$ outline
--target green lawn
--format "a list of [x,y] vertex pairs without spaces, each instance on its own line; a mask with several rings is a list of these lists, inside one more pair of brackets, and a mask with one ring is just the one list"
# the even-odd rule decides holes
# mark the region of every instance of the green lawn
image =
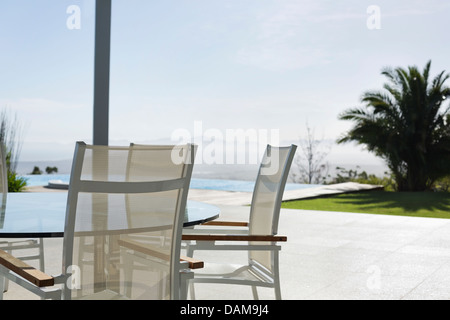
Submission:
[[283,202],[282,208],[330,211],[366,213],[410,216],[423,217],[450,218],[450,193],[432,192],[397,192],[373,191],[371,192],[366,192],[343,194],[332,196],[310,199]]

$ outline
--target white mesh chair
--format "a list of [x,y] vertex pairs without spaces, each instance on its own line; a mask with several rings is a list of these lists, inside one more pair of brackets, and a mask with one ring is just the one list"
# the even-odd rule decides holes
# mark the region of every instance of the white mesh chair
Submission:
[[213,221],[183,232],[183,238],[186,242],[187,255],[192,258],[195,250],[224,250],[228,251],[243,250],[248,251],[248,265],[233,264],[233,255],[230,255],[229,264],[215,264],[205,261],[204,268],[194,273],[194,278],[191,282],[190,290],[191,298],[195,299],[194,283],[238,284],[252,286],[252,291],[255,299],[259,298],[256,287],[266,287],[275,288],[275,299],[281,299],[281,295],[278,260],[281,247],[277,242],[288,240],[285,236],[277,236],[278,224],[282,197],[288,174],[296,148],[295,144],[289,147],[274,147],[269,145],[266,150],[258,174],[254,189],[250,212],[249,222],[237,222]]
[[[24,268],[24,264],[4,252],[0,252],[0,274],[5,276],[44,298],[85,299],[181,299],[185,285],[181,282],[189,278],[189,262],[180,261],[181,239],[185,208],[195,154],[195,146],[190,144],[181,146],[141,146],[122,147],[90,146],[78,141],[75,151],[67,202],[63,249],[62,275],[54,277],[49,276],[35,269]],[[145,241],[141,242],[140,236],[146,240],[155,235],[159,237],[164,234],[164,241],[150,245]],[[61,288],[46,290],[46,287],[61,283]],[[130,213],[127,209],[131,205],[135,208]],[[82,259],[92,262],[79,264]]]
[[[0,240],[0,250],[6,251],[12,255],[13,251],[16,256],[23,261],[38,260],[40,269],[44,270],[45,265],[44,260],[44,248],[43,239],[37,238],[39,239],[18,239],[14,241],[8,240]],[[7,203],[8,182],[5,147],[1,144],[0,149],[0,187],[1,201],[0,224],[1,229],[3,226],[4,217]],[[8,280],[5,278],[4,291],[8,290]],[[20,256],[16,253],[19,252]]]

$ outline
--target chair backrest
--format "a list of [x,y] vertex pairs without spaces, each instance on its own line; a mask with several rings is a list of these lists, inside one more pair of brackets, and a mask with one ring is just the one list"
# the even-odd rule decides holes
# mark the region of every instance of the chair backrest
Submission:
[[[187,197],[195,154],[195,146],[190,144],[181,146],[136,146],[122,147],[92,146],[78,141],[76,146],[69,188],[64,239],[63,272],[69,277],[64,294],[65,299],[87,297],[100,298],[100,293],[119,294],[125,295],[132,299],[146,299],[179,298],[178,279],[182,228]],[[159,245],[146,242],[155,232],[159,238],[162,234],[167,238]],[[129,248],[147,248],[145,255]],[[142,262],[133,262],[137,256]]]
[[264,154],[260,167],[254,188],[249,221],[250,234],[257,235],[277,235],[278,223],[282,197],[290,168],[296,150],[296,146],[292,145],[288,147],[275,147],[268,145]]
[[[264,154],[260,167],[254,189],[250,212],[249,227],[249,233],[253,235],[276,235],[278,231],[278,224],[282,199],[283,194],[288,175],[297,146],[293,145],[286,147],[276,147],[268,145]],[[258,253],[255,251],[250,252],[250,258],[257,261],[270,269],[271,265],[271,256],[262,252]]]

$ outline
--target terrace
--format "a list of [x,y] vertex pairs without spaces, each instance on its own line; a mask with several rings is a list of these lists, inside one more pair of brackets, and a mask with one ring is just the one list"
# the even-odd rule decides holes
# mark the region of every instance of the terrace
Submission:
[[[363,300],[367,299],[382,300],[449,299],[450,295],[448,288],[450,284],[450,235],[450,220],[369,214],[282,209],[280,218],[279,233],[287,235],[288,241],[284,243],[280,256],[281,288],[283,299],[288,300],[316,299]],[[191,189],[188,198],[213,203],[228,214],[221,215],[219,220],[227,220],[246,221],[249,207],[241,200],[242,205],[230,205],[232,197],[243,199],[248,195],[238,193]],[[200,284],[196,284],[196,299],[252,299],[250,287],[243,289],[239,286]],[[59,272],[62,247],[62,239],[45,239],[46,268],[50,274]],[[38,298],[12,283],[3,297],[7,300]],[[206,261],[211,258],[221,260],[220,253],[200,253],[197,257]],[[260,290],[260,299],[274,299],[272,290]],[[245,261],[247,257],[244,253],[241,258]],[[67,192],[56,190],[52,192]]]
[[[308,299],[315,300],[334,299],[357,300],[362,299],[385,300],[446,299],[450,298],[450,293],[448,289],[450,285],[450,244],[450,220],[399,216],[377,215],[362,213],[331,212],[307,210],[281,209],[279,228],[279,234],[287,235],[288,241],[283,243],[280,258],[281,289],[283,300],[295,300]],[[179,96],[172,103],[178,107],[177,111],[171,110],[174,114],[184,109],[185,113],[179,114],[176,124],[171,124],[169,131],[195,118],[187,118],[197,115],[192,105],[200,104],[199,110],[204,111],[213,109],[212,116],[209,120],[216,121],[220,117],[227,118],[216,110],[223,110],[233,105],[233,109],[227,110],[227,114],[231,119],[226,125],[237,126],[240,122],[247,123],[253,123],[257,108],[262,111],[263,117],[272,118],[270,123],[276,126],[285,125],[287,118],[292,118],[290,126],[298,128],[298,119],[305,116],[303,108],[297,115],[294,111],[293,104],[305,105],[316,113],[320,112],[319,121],[331,129],[330,122],[324,120],[323,114],[329,113],[328,106],[333,103],[347,103],[349,98],[340,96],[343,87],[347,87],[350,95],[361,89],[355,84],[359,82],[352,77],[348,77],[351,82],[345,83],[341,74],[349,72],[356,72],[351,68],[356,68],[362,74],[361,70],[353,55],[346,51],[339,52],[334,49],[324,56],[318,51],[306,50],[306,56],[318,56],[324,61],[313,61],[309,67],[315,67],[326,61],[327,65],[334,63],[330,70],[323,70],[337,78],[328,83],[329,79],[323,79],[323,72],[314,72],[318,78],[303,75],[303,69],[298,74],[298,79],[289,73],[297,70],[289,68],[294,65],[300,68],[297,61],[304,61],[302,46],[304,42],[303,38],[299,37],[299,41],[292,47],[282,43],[281,48],[273,50],[272,46],[282,40],[291,39],[292,35],[300,34],[300,29],[292,30],[290,28],[303,28],[309,30],[297,22],[303,20],[303,9],[291,12],[295,20],[289,21],[291,15],[284,11],[278,12],[277,16],[258,14],[261,19],[266,18],[265,23],[262,23],[260,33],[256,32],[256,39],[270,40],[263,45],[257,41],[251,47],[237,48],[238,56],[233,58],[248,67],[262,64],[262,70],[273,69],[277,72],[261,77],[259,70],[253,80],[244,77],[241,68],[236,74],[230,66],[224,63],[226,70],[214,71],[206,70],[217,63],[216,58],[203,56],[187,63],[183,55],[182,66],[189,65],[193,70],[173,67],[176,77],[182,85],[183,90],[173,91],[174,79],[169,77],[165,78],[160,76],[168,71],[162,67],[162,73],[155,72],[151,67],[136,64],[133,68],[153,72],[157,76],[148,83],[139,83],[141,91],[147,93],[149,86],[156,92],[162,88],[171,90],[149,104],[158,107],[158,112],[150,113],[143,107],[138,111],[130,112],[129,121],[123,121],[124,114],[123,110],[116,111],[114,133],[115,138],[135,140],[135,136],[153,137],[156,131],[146,131],[149,127],[157,128],[156,123],[160,124],[165,129],[167,123],[158,117],[159,110],[171,104],[166,101],[173,98],[174,94]],[[93,87],[93,110],[89,109],[89,112],[93,113],[93,146],[106,146],[110,144],[109,110],[110,92],[111,20],[112,0],[96,0],[95,19],[95,57]],[[187,199],[210,203],[220,208],[223,213],[218,220],[231,220],[244,221],[248,220],[249,210],[252,194],[244,191],[236,192],[209,190],[191,189]],[[215,299],[219,300],[228,299],[252,299],[251,289],[243,290],[239,286],[211,285],[196,284],[196,298],[200,300]],[[327,194],[357,191],[380,188],[376,186],[367,186],[349,183],[336,185],[326,186],[304,190],[286,190],[283,199],[287,200],[309,198]],[[46,273],[51,274],[57,274],[61,272],[62,248],[62,238],[49,238],[45,240]],[[229,78],[221,79],[224,88],[223,92],[211,90],[211,79],[207,78],[208,86],[186,90],[185,85],[191,81],[192,71],[209,75],[211,71],[216,72],[221,78],[229,74]],[[14,283],[10,283],[8,291],[4,295],[4,299],[9,300],[38,299],[38,297],[21,288]],[[80,12],[78,6],[70,6],[68,12],[75,20],[68,20],[67,30],[80,30]],[[81,126],[72,130],[66,130],[65,124],[59,124],[58,130],[52,127],[52,131],[68,133],[72,140],[86,135],[85,127]],[[278,97],[272,92],[263,93],[266,89],[258,87],[263,82],[255,81],[264,78],[269,87],[284,87]],[[219,253],[201,253],[195,257],[206,261],[227,259]],[[235,82],[240,102],[236,104],[236,100],[227,100],[231,89],[227,84]],[[124,82],[115,83],[115,89],[131,88],[136,84],[124,77]],[[35,192],[68,192],[63,189],[52,189],[37,187],[29,190]],[[31,107],[27,105],[25,109],[42,110],[39,107],[40,99],[31,99]],[[129,122],[138,134],[126,136],[129,129],[123,128],[122,123]],[[260,297],[264,299],[273,299],[273,290],[261,290]],[[135,75],[129,75],[130,63],[134,61],[127,56],[123,62],[126,67],[126,74],[132,78]],[[357,32],[350,42],[343,45],[350,48],[353,43],[361,43],[362,38],[357,40],[356,35],[364,32]],[[334,14],[327,14],[312,20],[320,21],[338,17]],[[212,92],[212,97],[206,96],[205,101],[196,98],[192,100],[187,99],[197,95],[203,97],[206,92]],[[6,88],[6,92],[19,83],[28,77],[23,76],[17,83],[12,82]],[[367,23],[368,30],[379,30],[379,9],[376,5],[378,19],[375,20],[378,27],[371,29]],[[308,86],[316,81],[321,82],[316,92]],[[396,40],[402,37],[404,28],[400,26],[401,34],[390,32]],[[163,61],[162,65],[171,67],[175,59],[168,59]],[[173,46],[173,50],[179,52],[190,52],[184,47]],[[406,48],[406,43],[417,42],[405,39],[405,52],[415,52],[414,48]],[[275,28],[283,16],[286,20],[283,28]],[[336,92],[324,94],[324,88],[338,88]],[[32,88],[31,92],[43,90],[34,84],[28,85]],[[207,133],[209,138],[217,138],[216,131],[211,131]],[[292,82],[286,83],[277,82],[284,78],[285,73],[290,75],[285,78]],[[298,87],[303,87],[309,89],[297,95]],[[349,15],[347,11],[344,16],[352,17],[361,17],[360,13]],[[22,60],[23,64],[28,60],[37,65],[42,64],[28,58]],[[336,33],[324,30],[319,34],[330,34],[334,37]],[[238,115],[243,119],[238,119],[235,115],[240,113],[246,109],[247,115]],[[242,259],[244,263],[247,258],[244,252],[241,257],[238,253],[236,257]],[[129,94],[135,97],[142,97],[133,90]],[[127,106],[136,104],[136,99],[132,101],[126,101]],[[122,107],[125,103],[116,100],[114,104]],[[262,124],[267,127],[266,118],[254,126]],[[207,60],[214,61],[211,65],[202,66]],[[77,102],[70,101],[68,109],[75,109],[72,104]],[[193,42],[198,45],[204,41],[200,38]],[[120,96],[122,92],[113,92],[116,99]],[[246,100],[251,100],[253,94],[258,98],[250,103]],[[269,26],[275,26],[274,31],[265,30]],[[364,70],[364,80],[371,70]],[[342,34],[349,39],[347,30],[343,30]],[[258,28],[250,27],[251,33],[255,33]],[[330,42],[340,42],[341,38],[337,37]],[[299,84],[289,92],[292,83]],[[445,58],[446,50],[438,50]],[[242,95],[245,90],[250,91],[249,96]],[[181,39],[186,33],[175,34]],[[23,69],[28,73],[28,65],[24,64]],[[126,39],[133,38],[133,35],[125,34]],[[135,77],[137,82],[144,82],[140,77]],[[187,131],[182,134],[184,138],[191,133]],[[263,55],[254,54],[259,48]],[[405,58],[399,54],[397,58],[401,61]],[[344,64],[343,57],[351,57]],[[333,69],[338,65],[342,65],[343,69]],[[83,115],[79,119],[83,122],[87,118]],[[426,48],[433,47],[429,44],[420,46]],[[284,59],[290,57],[292,52],[295,59]],[[331,100],[325,100],[323,96],[329,96]],[[362,63],[367,63],[369,54]],[[151,51],[157,46],[152,43]],[[214,34],[214,40],[221,38]],[[199,66],[205,67],[205,70],[199,70]],[[43,72],[36,72],[41,78]],[[55,70],[59,70],[55,60]],[[252,86],[244,87],[248,83],[252,83]],[[75,88],[86,93],[85,89]],[[133,52],[139,51],[135,48],[131,48]],[[162,61],[156,61],[154,67]],[[389,59],[397,54],[390,54]],[[86,83],[86,78],[79,82]],[[183,95],[185,89],[189,94]],[[390,13],[391,18],[397,15]],[[194,135],[188,139],[195,138],[195,128]],[[370,38],[363,34],[364,39]],[[69,25],[70,21],[77,22]],[[64,65],[68,64],[63,58]],[[406,12],[402,8],[399,12]],[[246,42],[240,38],[239,42]],[[269,52],[269,59],[265,58]],[[303,96],[307,92],[305,101]],[[340,58],[334,61],[335,56]],[[74,63],[75,68],[80,66]],[[63,116],[70,117],[69,113]],[[290,29],[284,29],[287,25]],[[57,91],[51,86],[51,90]],[[71,92],[70,96],[76,96]],[[26,99],[16,101],[28,101]],[[284,104],[284,108],[278,106]],[[146,117],[140,115],[146,113]],[[149,124],[149,118],[153,123]],[[290,6],[285,9],[291,10]],[[209,20],[206,25],[210,26]],[[236,81],[241,78],[242,82]],[[433,10],[443,11],[435,8]],[[168,56],[167,52],[162,54]],[[296,115],[291,116],[289,112]],[[312,46],[317,44],[312,42]],[[302,13],[298,16],[298,12]]]

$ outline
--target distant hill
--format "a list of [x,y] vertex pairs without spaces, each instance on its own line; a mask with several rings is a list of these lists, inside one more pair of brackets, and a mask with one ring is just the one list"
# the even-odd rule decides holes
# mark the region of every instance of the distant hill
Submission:
[[[215,164],[211,165],[205,164],[194,164],[193,178],[208,179],[240,180],[255,181],[258,172],[259,165],[255,164],[240,165],[234,164]],[[58,168],[58,174],[70,174],[71,168],[71,160],[61,160],[59,161],[38,161],[34,162],[28,161],[19,163],[17,170],[19,174],[26,175],[32,172],[34,166],[38,166],[44,174],[47,166]],[[388,169],[383,166],[370,164],[361,164],[359,169],[355,164],[333,164],[331,162],[328,174],[333,177],[335,176],[337,172],[335,168],[338,166],[348,169],[356,170],[359,172],[365,171],[369,174],[374,174],[378,176],[383,176],[385,171]]]

